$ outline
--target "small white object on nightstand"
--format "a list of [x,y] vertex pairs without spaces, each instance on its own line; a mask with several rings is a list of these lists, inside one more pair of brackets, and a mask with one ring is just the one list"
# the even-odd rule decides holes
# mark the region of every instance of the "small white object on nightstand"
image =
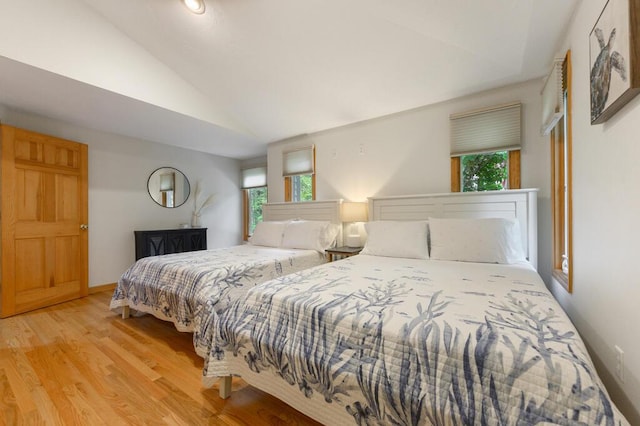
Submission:
[[[360,247],[361,245],[361,238],[359,234],[351,234],[346,236],[345,241],[346,246],[351,247]],[[355,227],[355,225],[351,225],[351,227]]]

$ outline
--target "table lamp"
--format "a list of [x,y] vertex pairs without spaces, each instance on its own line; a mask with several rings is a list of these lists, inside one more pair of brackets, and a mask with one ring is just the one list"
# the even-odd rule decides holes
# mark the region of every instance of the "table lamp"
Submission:
[[343,223],[350,223],[345,241],[346,245],[349,247],[359,247],[362,245],[360,235],[358,231],[357,223],[366,221],[367,217],[368,207],[366,202],[344,202],[342,205],[342,219]]

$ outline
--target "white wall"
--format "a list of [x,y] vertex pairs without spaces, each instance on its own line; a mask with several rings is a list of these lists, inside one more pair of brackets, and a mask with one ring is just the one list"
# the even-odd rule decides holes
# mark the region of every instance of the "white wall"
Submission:
[[[605,383],[614,400],[632,424],[640,424],[640,308],[640,280],[638,276],[637,243],[640,239],[639,215],[640,203],[637,187],[640,177],[638,163],[640,156],[640,95],[634,99],[603,125],[590,126],[590,82],[589,35],[607,0],[581,2],[560,54],[572,49],[573,125],[573,261],[574,273],[573,294],[568,294],[556,283],[552,283],[552,290],[572,319],[588,345]],[[615,377],[615,361],[614,344],[624,349],[624,383]]]
[[163,166],[175,167],[185,174],[193,186],[200,180],[203,198],[214,193],[217,201],[202,213],[201,225],[207,228],[208,248],[239,244],[241,240],[241,201],[239,161],[208,154],[81,128],[62,122],[14,111],[0,106],[0,119],[2,123],[87,144],[89,153],[89,283],[90,287],[116,282],[120,276],[134,261],[134,230],[177,228],[182,223],[190,223],[193,201],[192,197],[181,207],[170,209],[159,206],[152,200],[147,191],[147,179],[154,170]]
[[[227,128],[242,130],[240,126],[223,111],[173,70],[127,36],[88,4],[77,0],[60,0],[53,2],[46,0],[34,0],[25,5],[3,1],[0,17],[0,55],[42,69],[79,81],[193,117],[221,125]],[[175,1],[174,10],[183,12]],[[26,25],[31,31],[23,31]],[[20,34],[19,43],[15,34]]]
[[549,251],[551,237],[549,149],[547,139],[540,136],[539,131],[541,115],[540,91],[543,83],[540,79],[438,104],[272,144],[268,148],[268,171],[269,201],[275,202],[284,200],[284,188],[282,174],[282,152],[296,147],[316,145],[317,199],[331,199],[342,198],[353,201],[363,201],[372,196],[450,192],[449,114],[518,101],[523,103],[522,188],[540,188],[538,196],[539,224],[539,271],[544,280],[549,282],[551,257]]

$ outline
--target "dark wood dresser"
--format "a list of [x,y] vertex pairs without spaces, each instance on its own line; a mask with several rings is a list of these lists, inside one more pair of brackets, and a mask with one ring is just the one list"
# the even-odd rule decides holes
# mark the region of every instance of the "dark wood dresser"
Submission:
[[207,250],[207,228],[184,228],[182,229],[150,230],[142,231],[134,231],[135,237],[135,256],[137,260],[143,257],[200,250]]

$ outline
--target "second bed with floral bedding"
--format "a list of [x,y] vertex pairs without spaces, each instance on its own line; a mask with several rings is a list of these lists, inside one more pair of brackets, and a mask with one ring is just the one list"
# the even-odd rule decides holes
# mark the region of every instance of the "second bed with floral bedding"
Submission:
[[363,254],[298,272],[263,284],[249,291],[244,300],[229,307],[214,325],[212,344],[205,362],[203,383],[209,387],[221,377],[221,396],[226,397],[230,375],[238,375],[252,385],[278,397],[300,411],[325,424],[396,425],[553,424],[628,425],[610,399],[576,329],[529,262],[520,253],[520,243],[511,244],[518,232],[513,221],[492,220],[470,221],[429,219],[431,255],[427,254],[427,223],[367,223],[368,239]]
[[128,269],[119,280],[110,305],[111,310],[123,310],[125,318],[129,309],[134,309],[137,314],[149,313],[160,319],[173,322],[179,331],[192,332],[195,350],[203,358],[209,345],[209,330],[218,315],[234,301],[244,296],[249,289],[265,281],[327,262],[323,251],[332,244],[338,233],[338,229],[327,221],[298,221],[261,222],[255,231],[251,244],[208,250],[142,258]]

